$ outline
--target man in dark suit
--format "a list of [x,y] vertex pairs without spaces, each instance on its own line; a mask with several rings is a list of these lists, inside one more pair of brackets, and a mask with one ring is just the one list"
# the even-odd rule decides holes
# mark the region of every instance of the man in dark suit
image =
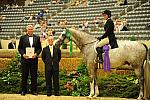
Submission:
[[45,65],[45,74],[46,82],[47,92],[47,96],[51,96],[52,94],[52,80],[53,78],[54,93],[55,96],[59,96],[60,95],[59,92],[59,63],[61,59],[61,52],[59,47],[54,45],[53,44],[53,40],[54,42],[53,36],[49,36],[48,39],[48,41],[49,45],[44,48],[43,47],[42,55],[42,59]]
[[[33,95],[37,95],[37,77],[38,61],[38,56],[40,53],[42,49],[40,39],[40,37],[33,34],[33,27],[32,25],[28,25],[27,27],[27,31],[26,35],[21,36],[19,43],[18,50],[21,55],[22,72],[22,80],[21,84],[22,90],[21,95],[25,95],[27,92],[27,81],[29,73],[30,70],[31,80],[31,92]],[[32,56],[30,58],[30,56],[26,54],[26,48],[32,48],[33,52],[34,52]]]
[[12,39],[10,43],[8,45],[8,49],[15,49],[16,47],[16,40],[14,39]]
[[118,47],[118,46],[116,38],[114,32],[114,24],[111,18],[111,11],[109,10],[105,10],[102,14],[104,18],[105,21],[106,19],[106,22],[104,26],[104,29],[105,33],[101,36],[97,38],[99,41],[96,46],[97,47],[101,47],[99,48],[98,48],[101,53],[100,52],[99,56],[102,61],[102,50],[103,52],[102,47],[106,44],[110,44],[112,50],[113,49]]

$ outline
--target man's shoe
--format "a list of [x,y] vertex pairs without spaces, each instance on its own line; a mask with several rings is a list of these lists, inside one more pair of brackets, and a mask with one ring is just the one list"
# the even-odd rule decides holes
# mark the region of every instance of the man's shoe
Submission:
[[60,94],[55,94],[55,96],[60,96]]
[[23,96],[27,95],[25,94],[27,93],[22,91],[21,94]]
[[47,93],[47,96],[51,96],[51,93]]
[[38,95],[38,93],[36,92],[31,92],[32,95]]

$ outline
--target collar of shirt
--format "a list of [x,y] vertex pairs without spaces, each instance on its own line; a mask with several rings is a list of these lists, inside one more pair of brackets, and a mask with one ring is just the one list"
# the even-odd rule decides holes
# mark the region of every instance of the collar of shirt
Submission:
[[53,45],[49,45],[50,50],[51,52],[51,48],[53,51]]
[[33,37],[29,37],[30,46],[32,47],[33,43]]

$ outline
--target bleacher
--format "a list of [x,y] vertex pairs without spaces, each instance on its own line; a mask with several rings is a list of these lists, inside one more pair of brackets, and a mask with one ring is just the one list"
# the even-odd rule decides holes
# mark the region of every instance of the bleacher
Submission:
[[[59,21],[65,19],[63,18],[67,18],[68,24],[67,22],[67,27],[75,26],[79,26],[83,20],[88,20],[89,22],[89,31],[88,33],[96,37],[104,33],[103,27],[101,26],[98,31],[92,31],[92,30],[94,26],[92,22],[95,16],[99,17],[101,21],[103,19],[101,15],[101,14],[103,10],[108,9],[112,11],[112,17],[119,16],[126,19],[128,24],[127,25],[129,31],[125,31],[115,32],[116,33],[116,37],[121,40],[126,40],[130,39],[130,37],[134,36],[139,40],[149,40],[149,38],[150,30],[146,29],[145,26],[149,23],[150,23],[150,2],[142,3],[140,1],[132,0],[128,0],[128,5],[116,6],[116,0],[103,0],[90,2],[89,1],[88,6],[81,6],[83,5],[75,6],[71,6],[70,3],[58,4],[53,4],[49,3],[49,0],[36,0],[32,5],[26,6],[21,7],[21,6],[15,9],[11,9],[5,10],[2,12],[0,12],[0,15],[2,15],[6,16],[6,20],[0,21],[0,25],[2,29],[2,31],[0,34],[0,39],[9,39],[15,36],[18,38],[22,35],[21,34],[17,34],[24,28],[25,28],[28,23],[36,23],[37,20],[34,20],[30,21],[26,20],[22,22],[21,19],[28,14],[33,14],[37,15],[38,12],[48,6],[49,10],[49,11],[45,16],[50,18],[49,22],[53,24],[52,25],[47,27],[54,29],[56,32],[56,37],[62,33],[64,29],[56,25]],[[120,14],[123,12],[124,10],[124,14]],[[22,8],[23,9],[25,10],[23,12]],[[138,1],[138,6],[137,4]]]

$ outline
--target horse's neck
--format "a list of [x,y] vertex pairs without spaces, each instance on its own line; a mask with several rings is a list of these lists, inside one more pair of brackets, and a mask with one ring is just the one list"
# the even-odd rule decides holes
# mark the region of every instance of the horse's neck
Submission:
[[78,47],[81,51],[83,50],[86,45],[86,44],[90,43],[96,39],[90,35],[85,35],[87,34],[83,35],[85,34],[73,34],[72,36],[72,40]]
[[70,29],[71,34],[72,38],[72,39],[79,48],[81,50],[83,47],[80,46],[84,46],[84,45],[89,43],[95,40],[95,38],[91,35],[84,32],[72,29]]
[[82,42],[81,42],[77,40],[73,37],[72,36],[72,41],[76,44],[79,49],[82,50]]

